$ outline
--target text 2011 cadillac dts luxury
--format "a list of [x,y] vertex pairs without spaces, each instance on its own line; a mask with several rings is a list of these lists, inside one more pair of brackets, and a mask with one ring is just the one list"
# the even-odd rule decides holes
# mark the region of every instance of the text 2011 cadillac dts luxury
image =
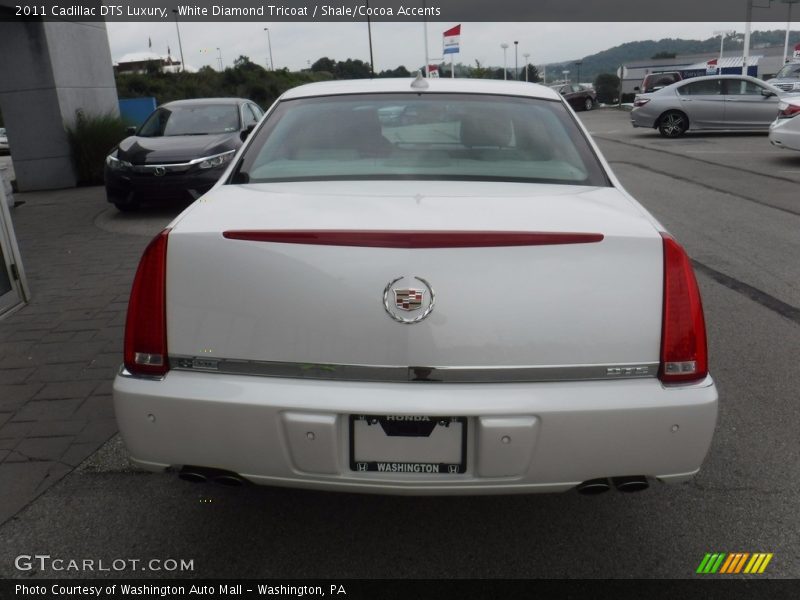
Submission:
[[554,90],[522,82],[420,79],[343,81],[300,86],[285,93],[271,108],[215,187],[176,218],[145,250],[132,289],[125,334],[124,365],[114,383],[114,402],[121,433],[136,464],[151,470],[178,469],[187,477],[345,491],[405,494],[462,494],[585,491],[644,489],[650,480],[682,482],[697,473],[710,445],[717,416],[717,391],[707,369],[706,332],[698,287],[687,254],[651,215],[624,191],[575,115]]

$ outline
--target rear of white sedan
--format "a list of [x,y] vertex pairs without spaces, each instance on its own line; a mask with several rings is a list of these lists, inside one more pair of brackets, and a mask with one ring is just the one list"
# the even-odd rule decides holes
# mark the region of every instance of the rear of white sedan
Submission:
[[683,481],[697,473],[710,445],[716,421],[717,393],[707,368],[706,336],[699,292],[687,254],[620,186],[570,109],[554,91],[530,84],[463,80],[379,80],[314,84],[293,89],[280,97],[218,185],[181,215],[145,250],[132,290],[125,336],[125,363],[113,387],[119,428],[135,462],[150,470],[178,469],[188,478],[359,492],[406,494],[530,493],[579,489],[585,492],[644,489],[650,480]]

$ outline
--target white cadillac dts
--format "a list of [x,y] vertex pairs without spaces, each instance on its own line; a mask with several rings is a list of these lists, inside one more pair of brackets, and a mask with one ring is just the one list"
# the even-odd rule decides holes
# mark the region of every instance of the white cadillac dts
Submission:
[[621,186],[565,100],[549,88],[517,82],[417,78],[327,82],[296,87],[279,97],[217,185],[178,217],[146,247],[133,284],[125,332],[124,365],[114,383],[114,402],[120,430],[135,463],[149,470],[176,469],[186,478],[360,492],[403,494],[472,494],[645,489],[649,480],[679,483],[697,474],[710,445],[717,415],[717,391],[707,369],[706,331],[698,288],[687,253]]

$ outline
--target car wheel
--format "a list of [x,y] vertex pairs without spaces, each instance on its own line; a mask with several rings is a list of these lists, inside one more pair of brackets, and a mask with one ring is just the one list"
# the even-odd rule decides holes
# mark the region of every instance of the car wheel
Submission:
[[659,120],[658,127],[660,134],[665,137],[674,138],[682,136],[687,130],[689,125],[688,118],[684,113],[677,111],[669,111],[663,115]]
[[584,104],[584,108],[587,112],[588,111],[592,110],[594,103],[592,99],[590,98],[586,98]]

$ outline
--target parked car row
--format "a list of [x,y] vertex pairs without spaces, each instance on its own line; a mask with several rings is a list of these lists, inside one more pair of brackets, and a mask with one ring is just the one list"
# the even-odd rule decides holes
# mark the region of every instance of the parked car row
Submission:
[[796,106],[800,96],[786,92],[768,83],[753,77],[733,75],[716,75],[681,80],[653,92],[636,95],[630,119],[633,127],[656,128],[663,137],[675,138],[684,135],[687,131],[718,130],[769,131],[776,132],[777,145],[790,148],[795,143],[792,134],[795,125],[788,126],[788,120],[797,114]]
[[238,98],[210,98],[175,101],[165,104],[156,109],[138,129],[130,128],[128,136],[107,156],[105,166],[105,183],[107,199],[123,212],[136,209],[142,201],[175,198],[196,199],[210,189],[224,172],[235,153],[263,115],[261,108],[249,100]]

